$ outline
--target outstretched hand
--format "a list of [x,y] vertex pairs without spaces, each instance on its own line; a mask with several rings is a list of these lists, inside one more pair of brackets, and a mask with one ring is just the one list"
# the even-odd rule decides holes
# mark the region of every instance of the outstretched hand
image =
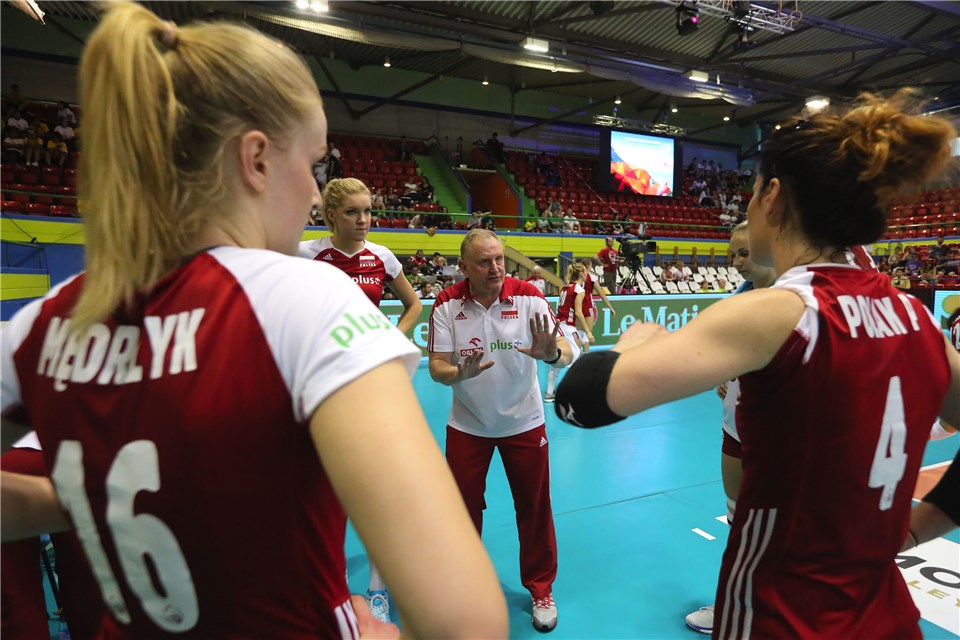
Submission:
[[462,359],[457,365],[458,369],[457,380],[460,381],[472,378],[477,376],[484,371],[492,367],[496,362],[492,360],[482,363],[481,361],[485,352],[483,349],[477,349]]
[[550,319],[549,314],[535,314],[529,321],[532,338],[532,345],[528,348],[517,346],[518,351],[538,360],[554,360],[557,356],[557,338],[559,330],[559,323],[555,323],[551,331],[550,326]]

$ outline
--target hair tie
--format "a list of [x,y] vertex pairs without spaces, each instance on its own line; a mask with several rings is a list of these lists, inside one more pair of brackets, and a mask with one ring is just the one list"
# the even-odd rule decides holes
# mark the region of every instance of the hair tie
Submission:
[[159,33],[158,40],[165,50],[171,50],[175,48],[178,42],[179,32],[177,25],[172,21],[165,21]]

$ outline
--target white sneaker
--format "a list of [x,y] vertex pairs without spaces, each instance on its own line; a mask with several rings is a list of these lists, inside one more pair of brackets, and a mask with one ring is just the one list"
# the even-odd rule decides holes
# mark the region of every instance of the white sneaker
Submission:
[[372,591],[368,590],[366,594],[366,600],[373,616],[380,621],[384,623],[390,623],[390,606],[388,592],[381,590]]
[[553,393],[546,393],[544,397],[544,402],[550,403],[554,402],[555,398],[555,394]]
[[689,614],[685,617],[685,621],[688,627],[703,634],[712,634],[714,623],[714,605],[702,607],[699,610]]
[[551,594],[544,598],[532,598],[532,624],[537,631],[546,632],[552,631],[557,626],[558,614],[557,607]]

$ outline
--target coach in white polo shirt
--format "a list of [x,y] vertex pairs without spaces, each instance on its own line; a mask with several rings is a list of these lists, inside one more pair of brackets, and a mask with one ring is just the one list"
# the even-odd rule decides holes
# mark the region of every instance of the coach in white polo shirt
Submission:
[[551,592],[557,569],[557,551],[550,495],[548,448],[543,407],[537,376],[537,359],[557,368],[567,367],[574,355],[567,341],[557,337],[561,330],[541,292],[530,283],[505,276],[503,248],[495,232],[475,228],[462,241],[459,267],[466,279],[438,294],[430,319],[429,368],[433,380],[453,387],[453,405],[448,419],[446,457],[477,529],[481,531],[486,477],[494,449],[499,449],[514,498],[520,542],[520,569],[523,586],[529,590],[533,600],[532,621],[537,630],[550,631],[557,625],[557,610]]

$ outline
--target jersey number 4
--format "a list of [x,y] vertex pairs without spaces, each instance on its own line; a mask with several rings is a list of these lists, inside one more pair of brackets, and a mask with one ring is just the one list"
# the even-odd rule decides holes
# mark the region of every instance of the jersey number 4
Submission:
[[[118,453],[106,478],[107,511],[106,519],[127,584],[140,601],[143,609],[156,625],[168,632],[183,632],[195,627],[199,615],[197,598],[191,574],[173,532],[159,519],[147,513],[134,513],[134,500],[140,491],[156,492],[160,487],[158,455],[155,444],[147,439],[127,443]],[[115,619],[124,624],[130,624],[131,617],[103,546],[84,487],[83,449],[80,442],[66,439],[59,447],[51,479],[61,500],[70,513],[99,585],[103,599]],[[148,559],[163,590],[158,590],[147,564]]]
[[891,508],[895,491],[905,472],[907,457],[905,450],[906,431],[904,405],[902,395],[900,378],[894,375],[889,382],[880,434],[869,475],[868,487],[882,489],[879,505],[881,512]]

